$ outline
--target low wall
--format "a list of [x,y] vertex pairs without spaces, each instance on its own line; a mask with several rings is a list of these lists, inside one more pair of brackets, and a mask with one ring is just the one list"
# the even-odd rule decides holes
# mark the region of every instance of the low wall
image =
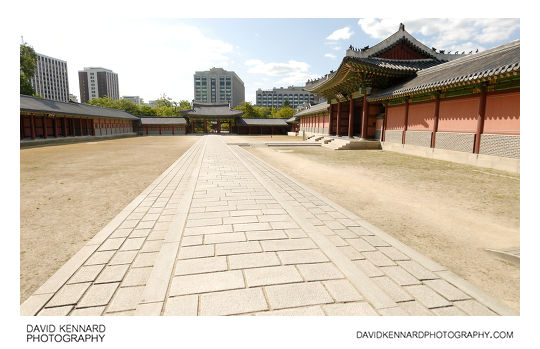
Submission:
[[477,154],[445,149],[431,148],[408,144],[403,145],[389,142],[381,142],[383,151],[393,151],[411,155],[418,156],[440,160],[448,161],[475,166],[494,169],[508,172],[518,174],[520,173],[520,160],[517,158],[512,158],[482,154]]
[[89,142],[102,140],[124,138],[132,137],[136,137],[138,135],[135,133],[124,133],[122,134],[111,135],[93,136],[87,136],[65,137],[57,137],[59,138],[50,137],[46,139],[41,138],[33,140],[22,140],[20,143],[20,148],[26,148],[43,146],[67,144],[85,142]]

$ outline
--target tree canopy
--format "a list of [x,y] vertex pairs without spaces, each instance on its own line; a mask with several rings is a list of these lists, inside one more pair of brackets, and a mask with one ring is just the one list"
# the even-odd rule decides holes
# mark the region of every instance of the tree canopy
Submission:
[[164,94],[156,101],[156,105],[153,108],[148,105],[139,105],[129,100],[123,99],[113,100],[105,96],[106,97],[95,98],[87,102],[87,104],[103,107],[124,110],[132,115],[143,116],[161,116],[168,117],[181,116],[180,111],[190,109],[191,105],[187,100],[182,100],[178,102],[174,101]]
[[37,60],[37,56],[33,48],[25,43],[20,45],[20,94],[29,95],[34,95],[35,91],[31,85],[30,80],[34,76],[36,69]]
[[243,102],[234,109],[244,111],[242,117],[251,118],[289,118],[293,116],[295,111],[289,106],[284,106],[279,109],[271,108],[272,107],[255,106],[248,102]]

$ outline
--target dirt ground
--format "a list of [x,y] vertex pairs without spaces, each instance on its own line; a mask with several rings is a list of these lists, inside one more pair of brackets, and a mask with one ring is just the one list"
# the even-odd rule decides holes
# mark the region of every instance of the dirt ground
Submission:
[[[284,147],[277,148],[254,144],[246,149],[291,176],[346,208],[420,252],[426,255],[519,311],[520,297],[520,268],[489,253],[483,249],[514,249],[520,247],[519,176],[498,171],[405,155],[391,152],[350,150],[336,151],[321,147]],[[236,142],[263,143],[265,137],[239,137]]]
[[195,142],[200,138],[196,136],[161,137],[157,136],[150,136],[24,149],[20,151],[21,206],[20,259],[20,299],[21,303],[28,297],[89,240],[150,184]]

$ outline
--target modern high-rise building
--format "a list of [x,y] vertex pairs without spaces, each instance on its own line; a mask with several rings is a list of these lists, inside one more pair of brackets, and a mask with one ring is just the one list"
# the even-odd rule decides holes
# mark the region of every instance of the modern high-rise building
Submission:
[[119,94],[118,75],[111,70],[99,67],[85,67],[83,71],[78,71],[81,103],[85,103],[92,99],[106,96],[113,100],[119,100]]
[[42,54],[36,53],[37,57],[36,70],[34,75],[30,81],[35,93],[47,99],[65,102],[69,102],[69,90],[68,81],[67,62],[62,60],[47,56]]
[[217,103],[223,103],[230,102],[231,107],[233,108],[245,101],[245,88],[243,82],[234,71],[227,71],[221,68],[212,68],[208,71],[197,71],[194,75],[194,98],[195,102]]
[[288,100],[290,107],[294,109],[308,101],[311,105],[316,104],[326,100],[317,95],[303,90],[303,87],[290,86],[286,88],[274,88],[271,90],[266,90],[258,89],[256,92],[256,105],[258,106],[278,108],[282,107],[286,100]]
[[123,96],[120,98],[131,101],[138,105],[140,105],[144,104],[143,98],[142,98],[139,96]]

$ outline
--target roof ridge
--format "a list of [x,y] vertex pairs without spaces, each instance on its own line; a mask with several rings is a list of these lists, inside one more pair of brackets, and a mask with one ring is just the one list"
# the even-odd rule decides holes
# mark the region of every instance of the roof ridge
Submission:
[[438,70],[442,70],[451,68],[457,65],[463,64],[467,62],[509,50],[513,49],[517,46],[520,46],[520,39],[511,42],[503,44],[481,52],[473,54],[458,58],[454,60],[421,70],[417,74],[417,76],[421,76]]

